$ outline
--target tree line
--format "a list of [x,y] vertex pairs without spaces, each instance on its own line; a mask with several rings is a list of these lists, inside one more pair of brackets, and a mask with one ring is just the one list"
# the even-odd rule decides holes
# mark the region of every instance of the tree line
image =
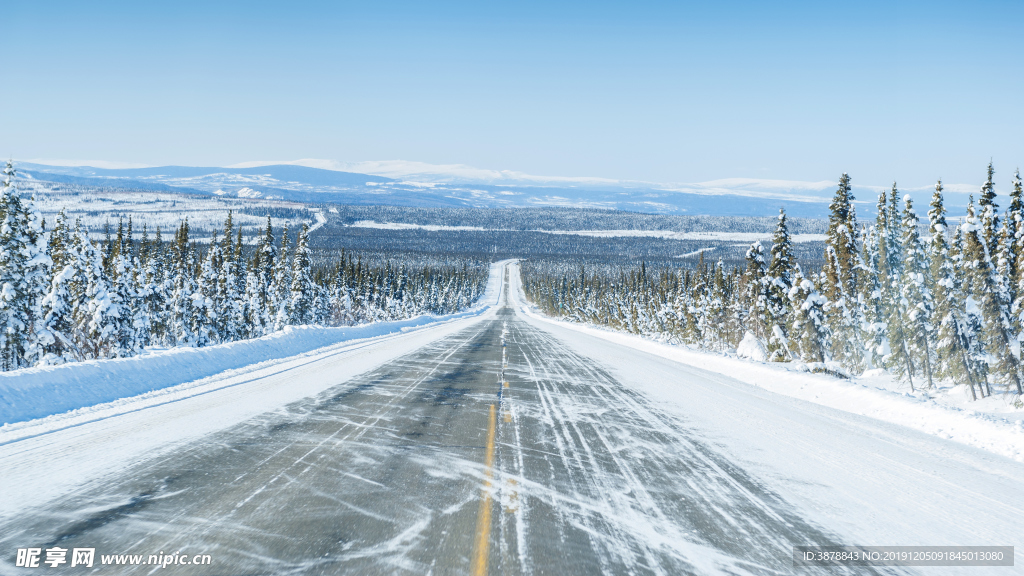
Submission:
[[1019,171],[1014,175],[1008,206],[1000,215],[991,163],[976,204],[972,194],[964,217],[955,227],[948,224],[941,180],[936,184],[924,228],[909,195],[901,196],[895,184],[879,194],[874,222],[858,223],[848,175],[843,173],[831,205],[823,263],[818,270],[803,270],[794,257],[785,210],[781,210],[769,248],[756,241],[747,249],[745,269],[700,261],[695,269],[648,270],[646,265],[609,274],[588,273],[583,266],[571,271],[529,262],[523,263],[523,286],[528,297],[546,313],[576,321],[594,323],[719,351],[738,348],[745,338],[770,362],[804,361],[811,370],[843,375],[860,374],[870,368],[885,368],[915,387],[932,387],[936,379],[947,378],[968,388],[973,399],[990,395],[994,386],[1022,395],[1021,351],[1024,323],[1024,196]]
[[277,240],[269,217],[253,248],[245,244],[241,228],[234,225],[231,212],[227,214],[222,235],[215,233],[206,245],[191,238],[187,218],[179,225],[172,240],[164,242],[159,227],[152,238],[144,224],[140,240],[133,237],[132,221],[118,223],[116,235],[95,243],[81,224],[60,213],[50,230],[28,200],[21,197],[14,183],[15,170],[9,161],[0,180],[0,368],[6,371],[36,365],[51,365],[90,359],[130,357],[151,346],[203,346],[262,336],[292,325],[337,326],[407,318],[423,314],[448,314],[468,307],[482,295],[489,274],[486,265],[428,266],[414,269],[401,263],[367,264],[343,252],[335,261],[312,264],[307,225],[302,226],[292,249],[287,226]]

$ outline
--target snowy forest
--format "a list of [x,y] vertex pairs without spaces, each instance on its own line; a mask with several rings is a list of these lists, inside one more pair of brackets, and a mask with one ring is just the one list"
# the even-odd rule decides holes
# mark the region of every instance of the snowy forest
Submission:
[[700,261],[695,269],[633,267],[603,273],[545,263],[523,262],[523,286],[528,298],[547,314],[718,351],[735,350],[756,359],[778,362],[803,361],[811,371],[848,376],[883,367],[914,387],[932,387],[936,378],[947,378],[968,388],[972,399],[991,394],[994,386],[1020,396],[1022,392],[1020,352],[1024,326],[1024,193],[1018,171],[1014,176],[1008,207],[999,214],[991,163],[976,204],[972,195],[964,218],[953,227],[947,221],[941,180],[936,185],[924,227],[909,195],[901,197],[896,185],[880,194],[874,223],[857,223],[848,174],[843,174],[832,202],[823,262],[818,270],[803,269],[794,257],[785,212],[781,210],[770,248],[755,241],[747,251],[745,269]]
[[303,226],[292,249],[287,228],[276,238],[269,219],[254,246],[248,246],[228,211],[222,234],[203,244],[190,239],[187,219],[180,224],[171,241],[165,242],[158,227],[152,237],[144,225],[140,239],[134,238],[131,221],[118,223],[116,235],[96,243],[79,222],[73,223],[61,213],[50,227],[17,190],[13,165],[8,161],[0,187],[0,361],[3,371],[83,360],[134,356],[149,346],[203,346],[262,336],[292,325],[338,326],[401,319],[424,314],[447,314],[470,306],[484,293],[489,269],[481,264],[411,267],[401,263],[368,265],[343,253],[333,262],[312,261],[307,226]]

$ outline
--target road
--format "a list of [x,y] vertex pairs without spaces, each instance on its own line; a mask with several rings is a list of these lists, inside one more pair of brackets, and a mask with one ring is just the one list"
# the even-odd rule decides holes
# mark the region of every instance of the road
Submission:
[[[324,392],[261,415],[133,465],[99,485],[89,485],[0,525],[0,545],[6,550],[28,545],[96,548],[98,554],[186,554],[210,554],[211,565],[139,566],[96,566],[97,573],[254,574],[575,574],[792,573],[792,545],[850,544],[818,523],[714,443],[691,421],[667,410],[559,337],[526,320],[506,301],[491,317],[354,378],[342,377]],[[5,562],[3,572],[26,573]]]

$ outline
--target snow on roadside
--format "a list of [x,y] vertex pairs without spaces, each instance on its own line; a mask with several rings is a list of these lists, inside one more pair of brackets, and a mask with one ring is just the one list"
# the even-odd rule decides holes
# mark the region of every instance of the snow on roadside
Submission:
[[851,380],[806,372],[803,365],[760,362],[659,342],[606,328],[553,319],[542,314],[535,308],[526,304],[517,274],[513,273],[513,285],[509,291],[518,298],[522,312],[532,318],[554,324],[661,357],[723,375],[780,394],[851,413],[889,422],[1005,456],[1019,462],[1024,462],[1024,410],[1014,408],[1008,395],[994,393],[991,397],[971,403],[964,389],[943,384],[930,391],[919,389],[912,394],[908,385],[897,382],[884,371],[874,370]]
[[502,282],[503,261],[491,265],[487,288],[479,303],[467,311],[445,316],[422,316],[401,321],[332,328],[309,326],[288,327],[283,331],[259,338],[228,343],[202,348],[177,348],[124,359],[96,360],[0,373],[0,431],[9,430],[12,424],[50,416],[135,396],[143,395],[220,375],[235,374],[247,367],[267,367],[268,362],[281,361],[305,353],[355,341],[381,337],[480,314],[498,301]]

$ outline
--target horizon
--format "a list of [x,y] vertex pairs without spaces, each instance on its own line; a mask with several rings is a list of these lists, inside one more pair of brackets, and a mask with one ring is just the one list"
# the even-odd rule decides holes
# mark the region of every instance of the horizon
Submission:
[[[104,170],[123,170],[170,167],[241,169],[276,166],[294,166],[339,172],[369,175],[399,180],[413,175],[428,183],[483,183],[513,186],[540,186],[551,185],[609,187],[632,186],[647,186],[666,191],[702,192],[709,195],[733,193],[743,195],[775,197],[797,201],[821,201],[821,196],[796,194],[798,192],[822,192],[836,187],[839,179],[811,181],[807,180],[739,177],[725,177],[697,182],[666,182],[631,180],[620,180],[582,175],[537,175],[502,169],[481,168],[462,164],[432,164],[424,162],[399,160],[346,162],[326,159],[309,159],[266,161],[245,161],[223,166],[204,164],[177,164],[165,163],[147,164],[100,160],[36,159],[14,159],[16,169],[18,163],[59,167],[92,168]],[[929,184],[917,186],[905,186],[896,181],[887,184],[858,182],[855,175],[850,174],[853,189],[878,193],[895,185],[899,191],[917,193],[934,190],[936,182],[941,179],[945,194],[971,195],[978,192],[985,180],[984,167],[977,182],[952,182],[939,178]],[[1008,175],[995,166],[995,183],[998,196],[1007,196],[1012,188],[1012,181],[1019,168],[1014,168]],[[868,203],[874,199],[858,199],[857,203]],[[769,189],[773,192],[759,192],[757,187]],[[689,186],[699,188],[674,189]]]

